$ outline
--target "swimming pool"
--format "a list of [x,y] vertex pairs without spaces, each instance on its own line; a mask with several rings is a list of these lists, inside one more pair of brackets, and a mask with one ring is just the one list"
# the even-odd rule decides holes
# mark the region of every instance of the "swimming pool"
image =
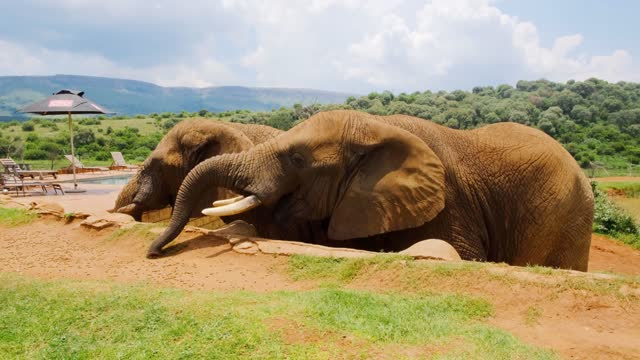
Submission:
[[96,184],[122,185],[127,184],[133,175],[134,174],[121,175],[112,177],[105,178],[91,179],[84,179],[78,180],[79,183]]

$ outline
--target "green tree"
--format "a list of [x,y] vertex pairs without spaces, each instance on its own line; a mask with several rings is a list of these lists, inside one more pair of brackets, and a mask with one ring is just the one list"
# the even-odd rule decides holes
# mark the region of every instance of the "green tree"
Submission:
[[50,169],[54,169],[54,162],[62,155],[64,150],[63,147],[56,143],[52,141],[46,141],[41,145],[41,149],[46,153],[46,158],[51,161]]
[[35,130],[35,127],[33,122],[31,121],[26,121],[28,122],[24,122],[21,127],[23,131],[27,132],[31,132]]
[[582,105],[575,105],[571,111],[570,115],[572,119],[573,119],[577,122],[583,125],[585,125],[592,122],[592,120],[593,120],[591,111],[586,106]]

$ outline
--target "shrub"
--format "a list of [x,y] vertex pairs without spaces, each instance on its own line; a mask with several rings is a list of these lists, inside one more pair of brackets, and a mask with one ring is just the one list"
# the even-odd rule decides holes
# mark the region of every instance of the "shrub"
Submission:
[[29,121],[22,124],[22,130],[26,132],[29,132],[34,131],[35,127],[33,122],[32,122]]
[[78,123],[82,125],[100,125],[101,123],[100,119],[94,118],[84,118],[78,121]]
[[595,202],[595,210],[593,228],[595,232],[611,235],[628,234],[640,236],[640,226],[635,222],[634,218],[609,200],[605,192],[602,191],[597,188],[597,183],[595,181],[591,183],[594,194]]
[[48,156],[47,152],[41,149],[28,149],[24,151],[24,158],[28,160],[47,160]]

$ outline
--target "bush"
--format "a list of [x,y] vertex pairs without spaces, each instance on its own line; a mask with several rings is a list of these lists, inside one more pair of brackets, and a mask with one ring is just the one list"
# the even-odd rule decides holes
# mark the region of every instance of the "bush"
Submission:
[[609,200],[605,192],[597,189],[597,181],[591,183],[594,194],[595,202],[595,209],[593,229],[596,232],[615,236],[621,234],[626,234],[640,236],[640,226],[635,222],[634,218]]
[[32,122],[29,121],[22,124],[22,130],[26,132],[29,132],[34,131],[35,128],[33,122]]
[[101,123],[101,121],[99,119],[95,118],[85,118],[78,121],[78,124],[85,125],[100,125]]
[[28,160],[47,160],[48,156],[47,152],[41,149],[28,149],[24,151],[24,158]]

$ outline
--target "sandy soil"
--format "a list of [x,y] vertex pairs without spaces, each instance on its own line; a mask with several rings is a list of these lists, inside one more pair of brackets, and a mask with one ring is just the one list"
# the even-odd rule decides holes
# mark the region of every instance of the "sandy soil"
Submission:
[[[76,279],[107,280],[131,283],[139,282],[190,289],[271,291],[276,290],[303,290],[318,286],[313,282],[292,281],[285,272],[286,257],[263,255],[244,255],[233,252],[227,243],[219,238],[191,233],[181,235],[177,244],[172,247],[171,256],[151,261],[143,258],[150,240],[128,235],[118,237],[110,230],[100,232],[82,228],[78,225],[43,219],[28,226],[13,228],[0,228],[0,272],[14,272],[47,279]],[[567,358],[633,359],[640,353],[640,304],[611,295],[581,295],[580,291],[560,290],[548,286],[542,287],[518,281],[512,284],[496,281],[479,284],[476,280],[461,285],[454,276],[449,281],[428,284],[430,290],[469,293],[490,300],[497,311],[491,322],[530,343],[554,349]],[[591,250],[590,270],[640,275],[640,253],[603,236],[594,235]],[[397,277],[392,274],[374,273],[360,279],[350,286],[374,290],[390,289],[397,285]],[[531,322],[526,320],[532,310],[535,316]]]
[[285,258],[274,258],[266,256],[243,256],[232,251],[226,241],[215,237],[201,237],[190,239],[193,235],[183,235],[179,239],[183,241],[179,256],[170,256],[152,261],[146,260],[144,255],[150,241],[129,236],[115,237],[108,230],[100,232],[81,228],[76,224],[63,225],[58,221],[37,221],[25,227],[1,229],[0,242],[0,271],[10,271],[50,279],[62,278],[154,283],[165,286],[193,289],[210,289],[223,290],[240,289],[263,291],[301,288],[302,284],[289,282],[283,274],[275,270],[284,263]]
[[640,275],[640,251],[631,248],[617,241],[602,235],[593,234],[590,252],[589,267],[589,272],[608,272],[632,275]]
[[640,177],[628,176],[612,176],[610,177],[603,177],[593,178],[590,180],[594,180],[600,182],[640,182]]

